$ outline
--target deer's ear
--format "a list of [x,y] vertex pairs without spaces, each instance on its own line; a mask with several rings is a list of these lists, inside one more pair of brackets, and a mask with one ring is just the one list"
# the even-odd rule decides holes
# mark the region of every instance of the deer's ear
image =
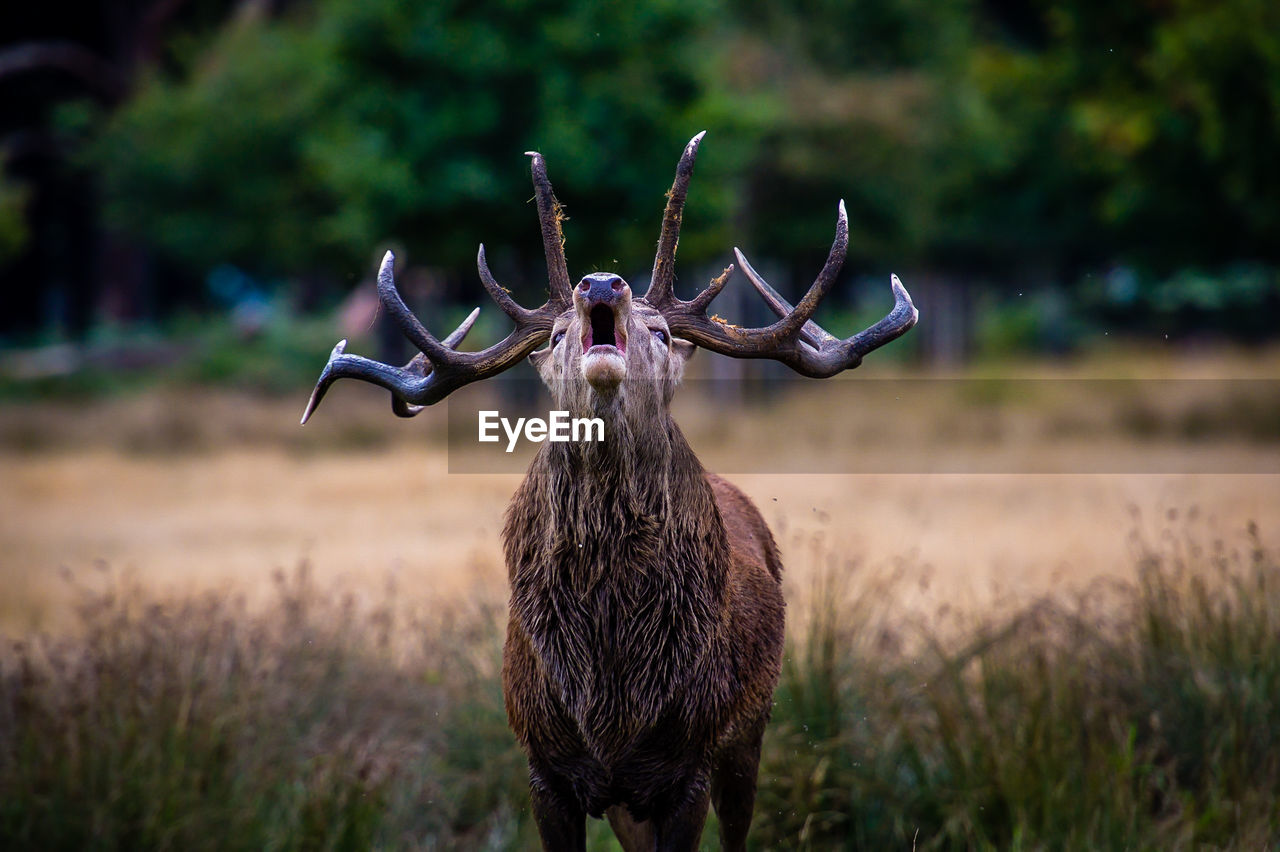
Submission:
[[695,344],[687,340],[679,338],[672,338],[672,351],[679,357],[682,362],[687,362],[693,355],[697,348]]
[[532,352],[528,357],[534,368],[540,371],[552,351],[552,346],[547,346],[546,348]]

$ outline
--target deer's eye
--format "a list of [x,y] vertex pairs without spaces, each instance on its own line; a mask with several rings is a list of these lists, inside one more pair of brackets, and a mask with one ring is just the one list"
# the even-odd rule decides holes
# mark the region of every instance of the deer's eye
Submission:
[[559,331],[554,334],[552,338],[552,347],[556,346],[560,344],[566,335],[566,331]]
[[651,333],[664,345],[668,343],[668,335],[664,330],[655,328],[656,329],[651,329]]

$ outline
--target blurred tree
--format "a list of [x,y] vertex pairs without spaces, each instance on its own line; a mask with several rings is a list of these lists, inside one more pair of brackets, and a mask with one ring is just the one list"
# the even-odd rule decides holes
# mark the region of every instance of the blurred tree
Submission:
[[0,335],[24,335],[52,329],[79,338],[97,321],[129,321],[152,315],[167,301],[148,285],[148,247],[121,238],[99,214],[95,174],[78,161],[79,146],[94,127],[84,118],[91,110],[110,110],[127,101],[141,72],[156,66],[176,67],[185,48],[200,41],[228,15],[265,15],[285,0],[125,0],[84,0],[69,11],[66,4],[0,3],[0,158],[3,162],[0,187],[0,287],[7,293],[6,310],[0,314]]
[[854,258],[874,265],[889,256],[954,271],[972,270],[991,278],[1073,280],[1082,269],[1115,262],[1135,263],[1158,275],[1187,264],[1215,265],[1243,259],[1276,263],[1280,254],[1280,52],[1280,5],[1268,0],[1181,0],[1118,5],[1084,0],[1018,5],[1003,3],[805,0],[801,3],[739,3],[739,12],[761,39],[756,78],[740,74],[743,88],[769,87],[787,107],[781,116],[767,116],[752,184],[751,205],[757,238],[783,254],[821,252],[812,230],[826,220],[833,186],[849,200]]
[[15,181],[5,179],[0,172],[0,267],[21,251],[28,238],[28,230],[24,210],[28,194],[25,188]]
[[[557,192],[572,219],[567,228],[575,272],[619,266],[632,276],[649,262],[676,156],[711,111],[703,107],[707,35],[717,13],[716,0],[665,0],[644,4],[531,3],[524,0],[419,3],[408,0],[322,0],[303,14],[229,27],[179,79],[155,78],[107,124],[93,156],[105,176],[109,216],[191,266],[206,268],[227,260],[259,273],[313,272],[341,280],[367,276],[375,250],[389,240],[410,247],[412,261],[471,273],[478,241],[485,240],[499,266],[533,272],[541,290],[540,246],[523,151],[537,149],[546,156]],[[685,257],[724,248],[719,236],[731,198],[703,180],[691,198]],[[723,133],[713,144],[729,148],[734,142]]]
[[953,72],[973,41],[973,13],[967,0],[872,2],[868,0],[806,0],[798,5],[788,2],[738,3],[737,11],[748,24],[746,51],[751,65],[734,74],[738,96],[765,89],[785,108],[780,114],[761,113],[756,131],[761,140],[753,167],[749,200],[753,239],[768,252],[796,258],[795,276],[811,277],[825,250],[833,224],[836,198],[845,197],[850,214],[852,267],[880,271],[890,259],[899,265],[926,260],[940,228],[937,212],[947,190],[950,155],[961,148],[955,110],[951,105]]
[[[683,266],[724,259],[734,242],[780,269],[778,285],[793,293],[812,277],[827,249],[840,196],[851,213],[851,273],[907,272],[941,292],[957,281],[1023,286],[1080,281],[1087,271],[1132,267],[1135,295],[1119,307],[1125,317],[1154,305],[1194,326],[1205,281],[1265,282],[1232,288],[1257,309],[1274,302],[1280,238],[1280,5],[1270,0],[1146,0],[1124,5],[1087,0],[760,0],[667,0],[631,5],[562,0],[438,0],[239,0],[133,0],[97,6],[119,37],[95,54],[112,63],[114,77],[86,74],[84,52],[44,51],[44,76],[27,71],[40,57],[25,46],[0,57],[0,79],[20,80],[23,108],[0,111],[0,126],[22,113],[66,149],[88,142],[87,180],[56,180],[64,154],[41,154],[53,165],[11,170],[31,200],[0,187],[0,245],[15,245],[26,209],[27,259],[9,267],[78,303],[89,264],[103,281],[159,279],[149,247],[181,273],[135,289],[149,301],[197,295],[208,270],[231,262],[259,280],[280,277],[345,284],[368,277],[386,243],[409,248],[408,261],[472,296],[476,242],[485,241],[498,276],[533,300],[542,286],[541,253],[522,151],[541,149],[568,214],[571,273],[613,267],[635,279],[647,267],[676,153],[694,131],[710,129],[681,240]],[[108,249],[70,253],[92,216],[100,188],[108,228],[125,228],[147,263],[119,263]],[[99,111],[47,109],[53,82],[66,89],[68,73],[99,93]],[[952,293],[929,308],[932,316],[962,312],[970,298]]]
[[[1275,322],[1257,322],[1280,305],[1280,278],[1266,270],[1280,262],[1280,109],[1280,5],[1264,0],[1180,0],[1119,5],[1077,0],[1039,3],[1033,24],[1023,11],[1000,36],[987,38],[966,56],[961,86],[966,144],[953,161],[972,171],[952,194],[941,218],[950,225],[935,247],[1019,283],[1078,282],[1076,301],[1128,331],[1185,334],[1207,331],[1255,340],[1275,333]],[[1086,272],[1121,267],[1101,288]],[[1225,298],[1205,299],[1206,287]]]
[[1126,6],[1083,4],[1054,13],[1055,42],[1048,60],[1068,67],[1057,74],[1069,88],[1072,131],[1093,153],[1089,165],[1105,178],[1098,214],[1115,246],[1143,264],[1166,272],[1188,263],[1220,264],[1241,259],[1280,261],[1280,31],[1280,6],[1270,0],[1177,0],[1171,3],[1139,3],[1140,15],[1124,11]]
[[[1029,47],[987,44],[973,54],[969,76],[983,100],[991,152],[984,173],[974,195],[979,213],[994,202],[1049,238],[1043,247],[1062,262],[1091,265],[1115,261],[1134,263],[1158,275],[1188,264],[1222,265],[1241,260],[1280,261],[1280,96],[1280,6],[1269,0],[1190,0],[1115,4],[1080,1],[1041,3],[1044,39]],[[999,235],[991,212],[974,218],[973,230]],[[1038,242],[1019,237],[1024,249]]]

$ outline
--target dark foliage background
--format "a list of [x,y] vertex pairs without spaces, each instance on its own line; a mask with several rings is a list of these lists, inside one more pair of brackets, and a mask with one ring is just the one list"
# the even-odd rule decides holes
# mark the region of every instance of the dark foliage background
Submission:
[[[1012,4],[971,0],[741,3],[734,0],[600,4],[578,2],[353,0],[87,3],[73,16],[50,6],[4,10],[0,54],[0,265],[11,300],[0,324],[0,343],[83,337],[101,324],[160,323],[177,311],[223,309],[252,290],[304,311],[333,304],[370,272],[381,249],[395,245],[447,301],[475,299],[475,247],[484,240],[504,283],[533,300],[544,281],[523,151],[542,150],[571,219],[567,227],[573,275],[604,267],[643,279],[675,157],[693,132],[709,130],[687,216],[681,256],[689,287],[739,244],[797,290],[822,262],[838,197],[847,199],[852,229],[849,275],[874,277],[876,298],[888,270],[902,273],[936,317],[964,304],[958,353],[981,349],[981,315],[990,315],[1020,347],[1088,346],[1090,330],[1257,339],[1274,335],[1280,253],[1280,9],[1265,0]],[[1052,294],[1029,310],[1013,299],[1028,290]],[[228,293],[228,267],[249,284]]]

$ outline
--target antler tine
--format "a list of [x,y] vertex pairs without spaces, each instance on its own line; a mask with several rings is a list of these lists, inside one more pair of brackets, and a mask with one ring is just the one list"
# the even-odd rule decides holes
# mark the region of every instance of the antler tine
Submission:
[[570,282],[564,250],[564,239],[561,225],[563,208],[555,198],[542,155],[534,150],[525,153],[531,158],[531,168],[549,279],[551,299],[566,307],[572,302],[572,286]]
[[652,305],[657,306],[668,301],[673,296],[674,276],[674,263],[687,193],[698,149],[707,131],[702,131],[693,137],[686,146],[678,164],[673,184],[668,194],[650,285],[643,298]]
[[717,318],[707,318],[705,308],[723,287],[731,268],[694,299],[688,302],[672,299],[661,308],[673,333],[709,350],[734,357],[775,359],[808,377],[824,378],[859,365],[866,354],[900,336],[916,324],[918,314],[905,288],[896,276],[891,279],[896,305],[885,318],[870,328],[844,340],[834,337],[811,319],[822,299],[833,285],[843,263],[848,241],[848,226],[845,205],[839,204],[836,236],[823,269],[800,302],[794,307],[771,287],[738,250],[734,249],[738,264],[779,320],[770,326],[752,329],[740,328]]
[[[780,319],[762,332],[784,338],[788,338],[803,330],[822,300],[833,285],[843,264],[848,244],[848,221],[844,203],[842,199],[838,205],[838,214],[836,235],[824,266],[808,291],[797,306],[779,314]],[[739,249],[735,248],[734,253],[749,279],[777,314],[774,299],[782,301],[780,297],[751,266]],[[807,340],[812,345],[817,346],[821,341]],[[807,336],[814,336],[811,331]]]
[[501,286],[494,278],[487,264],[484,245],[480,244],[477,257],[477,266],[479,275],[486,290],[501,310],[517,323],[526,320],[532,312],[519,305],[511,296],[508,290]]
[[687,303],[689,309],[696,313],[705,312],[706,309],[725,287],[735,270],[735,266],[731,264],[724,269],[720,275],[712,279],[704,290]]
[[919,313],[905,287],[896,274],[891,274],[891,288],[895,298],[895,306],[888,315],[871,327],[849,338],[844,344],[852,353],[856,353],[859,358],[895,339],[910,330],[918,321]]
[[433,361],[442,361],[451,359],[452,351],[436,340],[409,309],[398,292],[394,280],[394,253],[388,250],[383,259],[377,278],[377,288],[382,305],[408,339]]
[[[796,309],[770,285],[751,265],[736,247],[734,252],[746,276],[769,307],[778,318],[785,318]],[[800,331],[800,338],[816,349],[822,342],[836,339],[811,320],[806,320]]]
[[[843,265],[848,243],[848,220],[844,203],[841,199],[838,204],[838,213],[836,235],[824,266],[806,294],[792,311],[772,327],[776,334],[789,337],[802,327],[814,314],[819,304],[833,285]],[[735,250],[736,256],[745,263],[741,253]]]
[[472,328],[480,313],[480,308],[476,307],[442,342],[444,346],[450,349],[456,349]]
[[[441,342],[447,348],[455,350],[471,329],[479,315],[481,309],[477,306],[462,323]],[[433,368],[425,354],[418,352],[402,369],[418,377],[424,378]],[[427,406],[408,403],[392,394],[392,410],[397,416],[406,418],[413,417],[425,410]]]
[[406,336],[421,352],[401,368],[344,352],[348,341],[342,340],[334,347],[303,414],[302,423],[307,422],[333,383],[342,378],[360,379],[388,389],[393,394],[393,410],[398,416],[411,417],[467,384],[504,371],[522,360],[549,337],[552,324],[565,307],[554,296],[536,310],[527,310],[517,304],[494,280],[487,267],[481,246],[478,263],[482,281],[497,303],[515,322],[515,328],[501,341],[479,352],[460,352],[455,349],[472,327],[479,313],[478,307],[442,342],[437,340],[408,309],[394,286],[394,257],[390,251],[385,256],[378,275],[378,287],[381,303]]

